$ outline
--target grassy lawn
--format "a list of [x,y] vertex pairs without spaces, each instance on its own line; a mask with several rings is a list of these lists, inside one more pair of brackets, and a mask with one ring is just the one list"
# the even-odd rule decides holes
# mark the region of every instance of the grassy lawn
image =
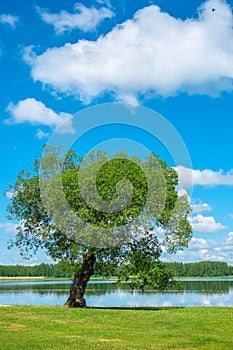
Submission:
[[146,309],[99,309],[95,308],[79,309],[68,309],[61,307],[17,306],[1,306],[0,311],[0,349],[5,350],[59,349],[63,350],[107,349],[129,350],[142,349],[209,349],[232,349],[233,339],[233,308],[176,308]]

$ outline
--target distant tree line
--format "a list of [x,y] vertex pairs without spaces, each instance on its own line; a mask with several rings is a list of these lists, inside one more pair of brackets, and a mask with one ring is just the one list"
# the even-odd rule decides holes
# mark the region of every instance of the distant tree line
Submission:
[[[233,276],[233,266],[229,265],[225,262],[205,261],[190,263],[172,262],[165,262],[166,269],[174,271],[175,276],[180,277],[208,277],[229,276]],[[41,264],[32,266],[18,265],[0,265],[0,277],[41,277],[72,278],[73,274],[73,271],[68,269],[67,266],[60,264],[51,264],[41,263]],[[96,269],[95,277],[102,276],[108,277],[110,270],[112,276],[119,274],[119,271],[116,272],[114,266],[111,271],[111,269],[106,269],[106,265],[102,263],[99,267],[98,265]],[[106,270],[109,273],[105,273]]]
[[3,277],[41,277],[41,276],[46,277],[68,278],[69,278],[73,275],[70,272],[65,270],[64,267],[59,264],[52,264],[40,263],[42,264],[32,266],[16,265],[0,265],[0,276]]
[[209,277],[228,276],[232,276],[233,274],[233,266],[229,265],[225,262],[213,261],[202,261],[200,262],[189,263],[173,262],[167,262],[166,265],[167,269],[175,271],[174,272],[176,277]]

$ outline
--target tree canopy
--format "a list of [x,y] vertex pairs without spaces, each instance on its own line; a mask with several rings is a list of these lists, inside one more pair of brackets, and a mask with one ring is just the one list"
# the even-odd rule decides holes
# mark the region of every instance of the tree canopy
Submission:
[[94,273],[95,265],[100,271],[102,266],[111,276],[113,268],[120,267],[119,280],[129,282],[132,287],[139,286],[143,288],[147,283],[158,289],[164,289],[172,281],[172,275],[160,260],[162,249],[166,249],[169,253],[173,253],[180,249],[187,247],[192,235],[192,230],[187,217],[191,210],[186,196],[177,196],[178,175],[175,170],[170,167],[156,155],[152,154],[144,160],[121,153],[111,156],[99,151],[92,152],[84,160],[73,151],[69,151],[61,154],[59,149],[45,147],[43,156],[40,160],[36,160],[32,172],[21,171],[12,189],[13,195],[9,207],[10,219],[17,219],[19,223],[15,240],[12,244],[20,248],[21,253],[25,256],[36,253],[40,248],[45,249],[48,255],[55,260],[73,268],[74,274],[74,279],[66,305],[70,307],[82,307],[86,305],[84,294],[89,279]]

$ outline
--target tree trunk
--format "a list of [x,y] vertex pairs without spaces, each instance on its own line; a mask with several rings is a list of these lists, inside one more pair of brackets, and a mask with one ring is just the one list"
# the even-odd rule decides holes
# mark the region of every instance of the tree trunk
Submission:
[[86,307],[86,301],[84,297],[85,290],[88,282],[90,278],[94,273],[94,266],[96,259],[95,254],[92,252],[86,252],[84,253],[83,254],[83,261],[82,265],[81,270],[79,273],[75,273],[74,278],[72,285],[70,289],[70,294],[68,299],[66,303],[65,304],[66,307],[81,308]]

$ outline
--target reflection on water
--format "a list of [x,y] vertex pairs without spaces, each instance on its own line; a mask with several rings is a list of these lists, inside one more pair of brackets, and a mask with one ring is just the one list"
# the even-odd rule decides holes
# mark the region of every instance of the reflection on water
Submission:
[[[119,307],[128,306],[183,306],[233,306],[233,279],[187,279],[183,281],[183,289],[179,291],[175,290],[170,291],[166,291],[162,293],[157,292],[148,287],[145,292],[135,291],[130,290],[127,285],[117,284],[113,281],[90,281],[88,285],[86,294],[87,306]],[[63,305],[68,297],[69,289],[71,281],[50,281],[44,282],[40,281],[38,282],[8,282],[0,283],[0,304],[54,305]]]

